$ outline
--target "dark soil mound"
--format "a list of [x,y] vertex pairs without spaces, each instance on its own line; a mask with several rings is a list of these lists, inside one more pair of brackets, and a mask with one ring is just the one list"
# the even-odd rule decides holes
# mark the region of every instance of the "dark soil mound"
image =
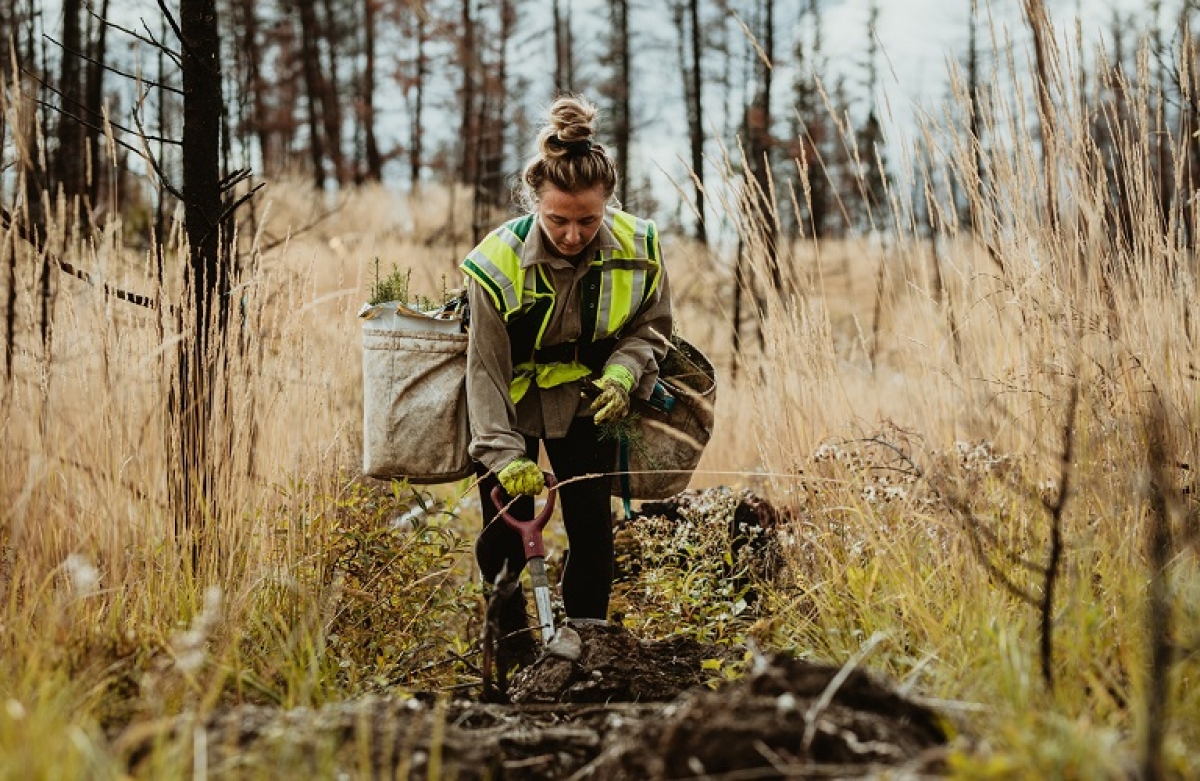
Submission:
[[514,702],[506,705],[423,697],[371,697],[314,709],[281,710],[248,706],[230,709],[203,719],[185,715],[158,729],[127,735],[117,742],[134,767],[152,743],[166,736],[203,736],[205,763],[211,777],[256,777],[288,770],[320,776],[482,779],[603,779],[607,781],[695,778],[848,778],[899,768],[918,773],[936,772],[946,736],[936,713],[899,695],[890,686],[861,671],[813,664],[782,656],[756,658],[745,677],[715,689],[705,686],[704,661],[739,654],[686,640],[640,641],[620,627],[578,626],[577,643],[560,644],[514,678],[509,692]]
[[946,743],[946,733],[939,718],[931,711],[898,695],[891,687],[856,669],[839,678],[840,669],[782,657],[760,661],[756,670],[726,691],[698,693],[687,700],[673,717],[658,744],[662,757],[661,779],[753,769],[826,767],[859,768],[926,762],[926,750]]
[[[703,685],[708,676],[703,667],[705,659],[732,659],[740,657],[739,651],[700,644],[687,638],[675,638],[659,641],[641,641],[622,627],[586,625],[561,629],[559,642],[533,664],[517,673],[510,686],[509,696],[515,704],[540,703],[657,702],[672,700],[686,690]],[[568,647],[558,652],[556,647],[563,642],[564,636],[570,638]]]

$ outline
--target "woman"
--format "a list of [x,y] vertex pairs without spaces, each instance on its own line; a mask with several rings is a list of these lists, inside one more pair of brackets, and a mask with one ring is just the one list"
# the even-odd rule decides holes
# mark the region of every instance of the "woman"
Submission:
[[[616,166],[604,147],[594,140],[595,107],[580,97],[562,97],[553,103],[538,138],[538,152],[523,169],[520,194],[528,214],[498,227],[471,252],[462,266],[469,278],[470,330],[467,376],[472,458],[478,463],[484,526],[475,549],[484,583],[495,584],[502,571],[517,575],[526,563],[519,535],[496,517],[490,493],[498,482],[509,496],[520,497],[509,511],[517,517],[533,517],[533,497],[544,489],[543,474],[537,465],[539,444],[544,445],[551,470],[561,484],[559,500],[569,545],[560,587],[568,621],[606,621],[611,588],[614,557],[609,492],[617,442],[601,430],[628,414],[630,396],[649,398],[673,327],[670,298],[655,225],[610,206],[617,183]],[[499,607],[499,661],[505,666],[530,660],[536,646],[528,626],[524,592],[518,587]],[[567,482],[589,473],[600,477]]]

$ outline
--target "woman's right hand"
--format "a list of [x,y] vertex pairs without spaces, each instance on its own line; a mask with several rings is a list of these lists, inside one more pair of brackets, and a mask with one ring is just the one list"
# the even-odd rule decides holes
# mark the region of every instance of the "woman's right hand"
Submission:
[[526,457],[519,457],[500,470],[497,474],[498,479],[505,491],[511,496],[525,495],[534,496],[542,492],[545,486],[543,473],[536,463]]

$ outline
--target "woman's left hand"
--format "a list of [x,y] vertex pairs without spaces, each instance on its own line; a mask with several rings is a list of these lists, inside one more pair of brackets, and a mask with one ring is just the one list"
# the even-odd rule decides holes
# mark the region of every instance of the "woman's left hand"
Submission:
[[633,383],[632,374],[623,366],[613,364],[606,367],[602,377],[593,383],[601,392],[589,408],[595,413],[595,422],[599,424],[619,421],[628,414],[630,405],[629,393]]

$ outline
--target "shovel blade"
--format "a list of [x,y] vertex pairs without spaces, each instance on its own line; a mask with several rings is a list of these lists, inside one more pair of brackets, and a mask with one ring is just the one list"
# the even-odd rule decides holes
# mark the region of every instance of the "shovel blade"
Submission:
[[535,557],[528,560],[531,583],[533,588],[539,623],[544,643],[549,643],[555,635],[550,590],[545,568],[544,559],[540,557]]

